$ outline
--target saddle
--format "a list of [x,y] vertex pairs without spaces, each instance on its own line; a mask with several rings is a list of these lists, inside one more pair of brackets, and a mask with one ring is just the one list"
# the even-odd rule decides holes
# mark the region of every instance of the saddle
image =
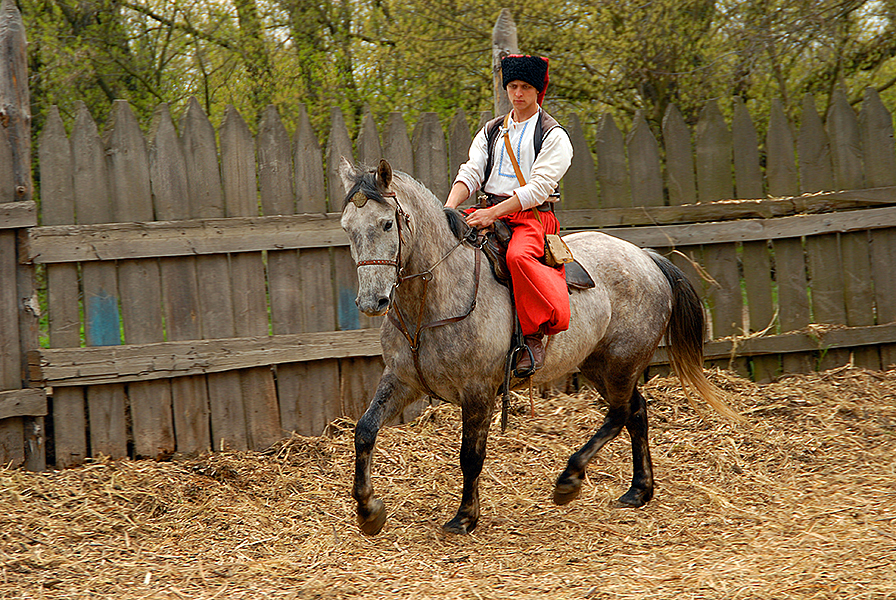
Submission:
[[[484,253],[488,259],[495,279],[504,286],[510,287],[511,278],[506,259],[507,248],[512,235],[512,229],[504,222],[498,219],[491,229],[479,231],[479,242]],[[595,287],[595,283],[590,275],[578,261],[574,260],[565,264],[565,275],[568,290],[570,294],[575,290],[585,290]]]

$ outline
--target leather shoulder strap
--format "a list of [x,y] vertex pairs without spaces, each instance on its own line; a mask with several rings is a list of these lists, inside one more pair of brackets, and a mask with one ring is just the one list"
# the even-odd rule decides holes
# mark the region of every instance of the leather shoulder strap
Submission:
[[490,175],[493,165],[493,153],[501,125],[504,119],[503,115],[502,117],[497,117],[487,122],[485,126],[487,145],[487,159],[482,186],[489,180]]

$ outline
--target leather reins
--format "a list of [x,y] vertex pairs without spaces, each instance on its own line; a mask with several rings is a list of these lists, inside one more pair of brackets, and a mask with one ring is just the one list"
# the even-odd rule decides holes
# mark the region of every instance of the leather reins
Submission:
[[[409,225],[410,219],[401,206],[394,192],[387,192],[382,195],[394,199],[399,241],[396,259],[373,259],[356,262],[357,267],[369,265],[392,266],[396,267],[396,280],[390,293],[394,310],[389,310],[388,315],[389,319],[408,341],[419,380],[429,395],[434,398],[443,400],[429,385],[422,371],[419,358],[421,335],[424,330],[458,322],[469,316],[476,308],[481,268],[481,252],[475,252],[474,283],[472,298],[467,311],[463,314],[426,323],[422,322],[428,284],[434,278],[433,271],[466,240],[462,239],[427,270],[408,275],[403,274],[404,268],[402,262],[403,226]],[[419,277],[423,282],[423,290],[418,309],[416,328],[413,334],[409,330],[393,293],[402,283]]]

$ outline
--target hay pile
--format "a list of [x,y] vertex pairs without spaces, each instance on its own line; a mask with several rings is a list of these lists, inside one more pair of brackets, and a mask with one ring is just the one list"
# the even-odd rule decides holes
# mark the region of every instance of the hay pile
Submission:
[[656,379],[647,385],[657,497],[642,510],[613,508],[630,479],[629,444],[623,437],[609,444],[593,462],[581,497],[563,508],[551,504],[552,483],[570,454],[591,434],[604,413],[593,392],[536,399],[537,417],[528,416],[528,400],[518,399],[507,436],[494,429],[482,482],[483,515],[477,530],[466,538],[444,535],[439,526],[453,515],[459,500],[459,410],[447,406],[431,409],[411,425],[384,430],[379,439],[374,483],[390,514],[383,533],[369,539],[355,528],[350,490],[353,454],[350,422],[336,422],[329,438],[293,438],[264,453],[220,453],[180,462],[98,461],[76,469],[39,474],[0,470],[0,598],[276,598],[574,598],[619,599],[896,598],[896,371],[880,373],[848,368],[759,386],[718,371],[711,377],[750,418],[746,425],[733,426],[712,415],[702,418],[685,403],[676,379]]

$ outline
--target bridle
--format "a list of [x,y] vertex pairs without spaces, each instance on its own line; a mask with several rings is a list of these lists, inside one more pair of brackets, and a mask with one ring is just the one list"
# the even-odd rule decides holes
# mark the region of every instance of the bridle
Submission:
[[[390,291],[390,299],[394,310],[387,311],[389,319],[408,341],[419,380],[431,398],[443,399],[431,389],[423,374],[419,359],[419,351],[422,332],[425,330],[461,321],[470,315],[476,307],[481,269],[481,252],[475,252],[474,280],[474,288],[471,301],[466,312],[459,315],[423,324],[422,320],[428,285],[434,276],[433,271],[453,253],[466,239],[461,239],[437,261],[426,270],[411,274],[405,274],[402,262],[403,228],[410,225],[410,217],[403,209],[394,192],[383,192],[382,196],[394,199],[395,203],[396,224],[398,231],[398,250],[396,259],[374,259],[358,261],[355,266],[393,266],[396,270],[396,279]],[[400,285],[418,277],[424,282],[418,310],[416,328],[412,334],[401,313],[395,294]]]

